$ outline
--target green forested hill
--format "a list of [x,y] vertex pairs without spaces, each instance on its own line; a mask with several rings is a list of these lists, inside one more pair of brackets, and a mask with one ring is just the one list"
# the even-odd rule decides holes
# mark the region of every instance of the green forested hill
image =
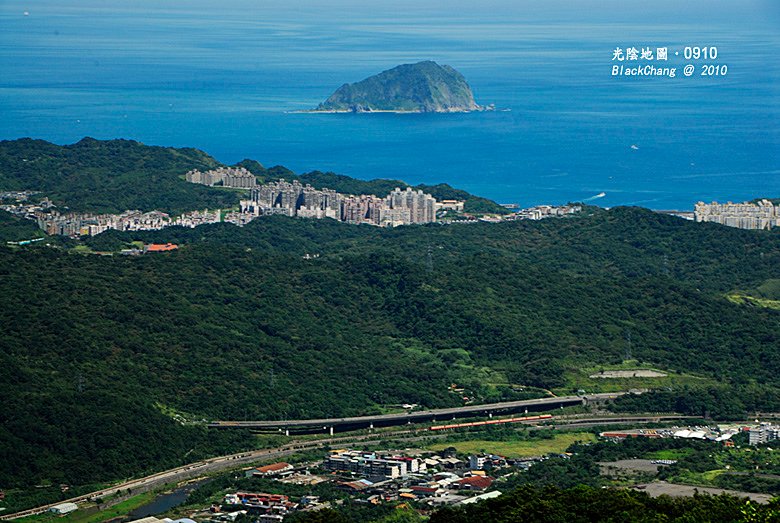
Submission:
[[[734,305],[723,293],[779,277],[780,238],[777,234],[692,223],[638,209],[621,208],[567,220],[381,229],[316,220],[269,217],[240,228],[225,224],[133,234],[113,232],[90,240],[120,244],[131,239],[179,242],[179,252],[139,257],[79,255],[51,248],[0,249],[0,394],[5,398],[0,421],[0,485],[31,484],[56,470],[60,481],[107,479],[156,462],[154,456],[181,457],[190,431],[160,414],[173,409],[191,417],[248,418],[319,417],[367,413],[391,403],[412,402],[432,407],[458,404],[460,400],[446,390],[449,383],[460,383],[482,401],[516,396],[500,383],[551,387],[565,385],[565,366],[618,363],[625,353],[625,333],[631,331],[635,357],[665,368],[698,373],[731,388],[728,401],[739,409],[778,408],[780,320],[778,311]],[[138,455],[109,451],[105,442],[128,449],[142,440],[145,447]],[[737,390],[759,383],[762,394],[743,397]],[[89,460],[88,473],[70,464]],[[124,416],[107,421],[119,409]]]
[[[60,146],[45,141],[25,138],[11,141],[0,141],[0,190],[30,190],[41,191],[58,205],[75,211],[117,213],[128,209],[157,210],[177,214],[185,211],[208,208],[228,208],[237,206],[241,193],[232,190],[187,183],[183,174],[192,169],[209,170],[222,164],[198,149],[149,146],[130,140],[96,140],[89,137],[70,145]],[[255,160],[245,160],[237,164],[250,170],[262,182],[284,178],[309,183],[319,188],[326,187],[345,193],[387,195],[394,187],[408,187],[406,183],[396,180],[360,180],[341,175],[316,171],[299,175],[281,166],[266,168]],[[466,211],[506,213],[506,209],[489,200],[440,184],[433,186],[419,186],[440,199],[456,198],[466,200]]]
[[110,212],[115,213],[130,209],[150,210],[157,209],[174,213],[189,210],[230,206],[238,203],[236,193],[216,190],[186,182],[182,177],[190,168],[209,169],[220,164],[202,151],[191,149],[180,149],[147,146],[131,140],[118,140],[102,141],[85,138],[71,145],[60,146],[41,140],[24,139],[0,142],[0,190],[32,190],[41,191],[58,205],[78,211]]
[[[0,247],[0,488],[25,487],[47,480],[77,484],[111,480],[241,445],[243,435],[208,435],[200,427],[178,424],[169,416],[176,411],[188,419],[326,417],[374,412],[393,404],[412,402],[431,407],[455,405],[463,401],[447,387],[456,382],[480,402],[522,397],[519,387],[569,388],[567,369],[621,362],[630,332],[633,357],[661,368],[697,374],[708,389],[676,390],[649,398],[650,405],[716,415],[780,409],[780,311],[731,302],[726,294],[743,289],[773,289],[780,275],[780,235],[774,231],[747,231],[691,222],[637,208],[590,209],[576,218],[490,224],[409,226],[390,230],[319,220],[267,217],[240,228],[227,224],[130,234],[113,231],[80,242],[80,249],[115,250],[132,240],[180,243],[178,252],[137,257],[83,255],[66,248],[75,242],[60,242],[58,246]],[[22,139],[13,146],[30,148],[24,158],[44,158],[49,168],[26,171],[12,180],[36,180],[56,191],[70,190],[65,183],[47,181],[49,172],[84,180],[68,149]],[[152,172],[154,164],[137,156],[139,144],[111,143],[90,148],[90,165],[144,165]],[[164,158],[209,163],[194,151],[156,150]],[[283,168],[271,169],[270,176],[282,176]],[[105,198],[115,189],[101,185]]]

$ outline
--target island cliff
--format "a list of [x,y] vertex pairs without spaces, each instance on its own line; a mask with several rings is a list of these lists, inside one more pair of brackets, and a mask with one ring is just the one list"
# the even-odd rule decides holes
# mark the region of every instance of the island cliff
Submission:
[[438,64],[432,61],[423,61],[418,63],[401,65],[352,84],[345,84],[338,89],[312,112],[467,112],[486,109],[476,104],[472,91],[462,74],[450,66]]

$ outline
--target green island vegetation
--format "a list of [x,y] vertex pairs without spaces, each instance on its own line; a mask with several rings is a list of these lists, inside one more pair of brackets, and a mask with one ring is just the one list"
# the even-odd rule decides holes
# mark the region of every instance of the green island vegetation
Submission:
[[316,112],[353,112],[358,113],[376,111],[411,112],[465,112],[483,109],[476,103],[471,89],[462,74],[450,66],[438,64],[432,61],[424,61],[416,63],[400,65],[352,84],[344,84],[314,110]]
[[[651,388],[659,379],[663,390],[618,398],[610,408],[620,411],[676,412],[742,420],[756,410],[780,412],[780,311],[731,301],[726,296],[741,289],[774,289],[780,274],[780,235],[775,231],[750,231],[690,222],[639,208],[587,209],[574,218],[451,226],[435,224],[384,229],[320,220],[263,217],[241,228],[228,224],[137,232],[110,231],[88,239],[51,238],[26,246],[0,246],[0,466],[0,485],[7,493],[28,492],[41,483],[80,486],[138,476],[206,457],[261,445],[256,436],[244,431],[209,431],[200,421],[324,417],[377,413],[403,403],[442,407],[482,402],[539,397],[545,391],[614,390],[614,380],[592,379],[578,369],[653,368],[670,376],[645,380]],[[210,168],[216,161],[196,150],[146,147],[135,142],[85,140],[65,148],[32,139],[0,143],[0,187],[9,190],[34,189],[74,209],[113,212],[131,208],[173,211],[235,204],[236,193],[187,183],[180,176],[191,167]],[[116,252],[134,242],[173,242],[181,246],[176,252],[139,256],[94,256],[90,252]],[[3,506],[20,508],[42,502],[43,495],[19,504],[20,495],[7,495]],[[0,214],[0,233],[27,225]],[[54,487],[45,501],[69,498]],[[632,362],[625,363],[629,333]],[[270,168],[270,176],[282,176],[281,169]]]

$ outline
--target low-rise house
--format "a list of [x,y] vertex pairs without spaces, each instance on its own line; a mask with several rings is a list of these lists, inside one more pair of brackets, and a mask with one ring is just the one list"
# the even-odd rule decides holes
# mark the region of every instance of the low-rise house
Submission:
[[293,470],[294,468],[291,464],[284,462],[279,462],[256,468],[253,470],[252,475],[258,477],[269,477],[281,475],[285,473]]
[[78,505],[74,503],[70,502],[65,502],[67,503],[62,503],[54,506],[49,509],[49,512],[59,515],[67,514],[74,511],[78,509]]
[[436,486],[417,485],[415,486],[411,486],[410,489],[412,493],[419,497],[430,497],[434,496],[443,492],[443,490]]
[[459,490],[484,491],[491,486],[494,480],[491,476],[475,476],[477,475],[459,479],[455,484]]

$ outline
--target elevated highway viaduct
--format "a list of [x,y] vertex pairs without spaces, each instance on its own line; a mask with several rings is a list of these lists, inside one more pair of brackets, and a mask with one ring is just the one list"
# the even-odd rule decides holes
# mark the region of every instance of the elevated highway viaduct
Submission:
[[567,407],[604,402],[626,393],[618,392],[575,396],[546,397],[544,398],[447,408],[368,416],[313,419],[242,421],[213,421],[207,425],[212,429],[248,428],[265,432],[303,433],[328,432],[332,435],[334,432],[385,427],[416,423],[438,422],[467,417],[487,416],[546,411]]

